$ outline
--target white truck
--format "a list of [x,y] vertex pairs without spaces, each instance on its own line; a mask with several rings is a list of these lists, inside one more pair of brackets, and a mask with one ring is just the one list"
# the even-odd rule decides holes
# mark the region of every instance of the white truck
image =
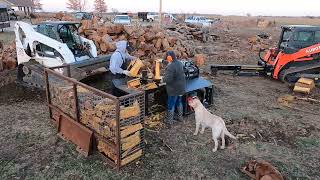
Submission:
[[114,22],[112,23],[116,24],[129,25],[131,25],[131,21],[132,21],[130,17],[127,15],[116,15],[114,19]]
[[158,14],[153,12],[149,12],[148,14],[147,12],[147,19],[149,22],[153,22],[160,17],[159,16]]
[[[74,22],[57,21],[53,22],[44,22],[35,26],[27,23],[18,21],[15,25],[16,46],[18,65],[18,81],[23,82],[38,87],[43,88],[45,84],[43,77],[43,67],[54,67],[66,65],[70,65],[71,69],[71,77],[80,80],[88,76],[96,69],[103,67],[105,67],[110,59],[110,56],[98,56],[96,47],[93,41],[87,39],[78,35],[78,30],[79,24]],[[62,73],[66,73],[64,68],[58,69]]]
[[199,24],[203,26],[211,26],[214,22],[215,21],[206,18],[202,16],[192,16],[188,17],[186,20],[185,18],[185,23],[194,24]]

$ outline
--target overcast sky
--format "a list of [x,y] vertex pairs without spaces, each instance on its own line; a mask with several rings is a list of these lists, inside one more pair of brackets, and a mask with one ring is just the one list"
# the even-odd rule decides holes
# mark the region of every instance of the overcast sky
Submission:
[[[222,0],[163,0],[163,11],[174,13],[199,13],[212,14],[235,15],[245,15],[249,13],[253,15],[263,15],[286,16],[320,16],[320,0],[306,0],[304,1],[288,0]],[[129,11],[133,12],[144,11],[158,11],[159,7],[159,0],[106,0],[109,13],[113,8],[124,12]],[[42,0],[44,11],[67,11],[66,4],[67,0]],[[93,11],[93,0],[87,0],[89,3],[88,11]]]

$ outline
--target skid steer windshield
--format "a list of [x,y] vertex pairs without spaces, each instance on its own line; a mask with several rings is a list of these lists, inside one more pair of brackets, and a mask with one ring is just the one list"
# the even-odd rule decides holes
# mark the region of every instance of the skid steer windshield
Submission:
[[60,24],[62,25],[58,25],[58,34],[62,42],[65,43],[75,56],[76,57],[80,57],[88,55],[88,51],[84,44],[82,44],[80,37],[78,34],[77,27],[75,24]]
[[81,41],[79,35],[78,37],[77,27],[75,25],[71,24],[63,24],[58,26],[58,34],[60,38],[63,43],[67,44],[67,45],[71,50],[75,50],[77,46],[78,47],[81,46]]
[[283,50],[284,49],[286,48],[290,39],[292,35],[292,30],[290,29],[284,29],[283,31],[282,38],[279,40],[281,40],[279,44],[279,49]]

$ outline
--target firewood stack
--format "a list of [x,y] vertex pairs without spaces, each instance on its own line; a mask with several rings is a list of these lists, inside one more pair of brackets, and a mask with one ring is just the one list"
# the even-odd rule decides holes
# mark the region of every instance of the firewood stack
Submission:
[[[140,117],[143,113],[140,108],[140,103],[136,100],[127,106],[120,106],[119,125],[120,137],[117,136],[116,105],[116,101],[98,96],[86,89],[78,86],[77,92],[78,94],[78,100],[80,116],[80,122],[84,125],[95,131],[97,140],[97,149],[108,158],[112,159],[116,164],[121,162],[121,165],[125,165],[136,159],[142,155],[141,143],[143,142],[143,138],[141,132],[143,129],[143,125],[140,121]],[[51,84],[50,87],[51,100],[52,104],[58,107],[64,112],[74,118],[75,118],[75,99],[72,86],[60,81]],[[114,143],[116,145],[118,141],[117,137],[120,138],[121,149],[120,150],[121,156],[119,161],[116,151],[117,149],[107,143],[107,141]],[[133,119],[139,120],[135,122]]]
[[[87,90],[79,86],[77,90],[78,95],[78,99],[80,114],[80,119],[81,123],[90,128],[94,130],[100,135],[114,142],[115,142],[116,116],[115,113],[115,102],[109,99],[105,99],[100,96],[98,96]],[[51,89],[52,100],[51,100],[53,104],[61,109],[75,119],[75,108],[73,88],[72,86],[64,85],[59,85],[57,86],[52,86]]]
[[17,66],[17,59],[15,43],[11,43],[11,44],[3,46],[1,43],[0,48],[0,72],[6,70],[11,70],[16,68]]
[[193,57],[192,53],[188,52],[188,49],[185,44],[182,40],[174,36],[169,36],[165,30],[160,28],[149,26],[145,27],[139,26],[130,26],[116,25],[108,23],[100,25],[95,17],[93,20],[83,20],[82,25],[79,29],[80,34],[85,36],[85,37],[94,41],[96,45],[98,50],[98,54],[106,54],[111,53],[116,50],[115,42],[122,40],[126,40],[131,43],[135,50],[132,54],[136,57],[142,59],[152,59],[156,58],[163,57],[165,52],[169,50],[174,50],[178,58],[182,58],[185,59],[189,57]]

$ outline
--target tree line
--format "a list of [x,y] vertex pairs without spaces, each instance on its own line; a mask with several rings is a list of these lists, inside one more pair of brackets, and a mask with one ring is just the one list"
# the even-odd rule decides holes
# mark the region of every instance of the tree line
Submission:
[[[79,11],[81,12],[86,10],[88,6],[88,0],[68,0],[66,4],[68,9],[75,11]],[[106,0],[94,0],[94,8],[96,12],[101,13],[107,12],[107,5],[105,1]],[[42,5],[41,0],[31,0],[33,4],[35,9],[42,9]]]

